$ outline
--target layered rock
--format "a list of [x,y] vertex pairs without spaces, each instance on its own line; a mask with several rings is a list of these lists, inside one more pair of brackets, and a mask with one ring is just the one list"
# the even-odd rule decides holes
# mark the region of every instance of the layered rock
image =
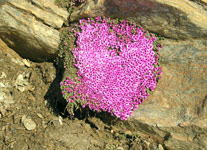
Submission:
[[140,130],[143,133],[150,135],[164,143],[167,148],[175,150],[182,149],[194,150],[195,149],[204,149],[207,147],[207,143],[206,139],[207,135],[207,82],[206,78],[207,72],[207,44],[206,40],[196,40],[175,42],[177,41],[163,40],[164,48],[160,51],[162,59],[161,64],[162,64],[163,72],[162,78],[158,84],[153,94],[141,105],[139,105],[139,109],[134,112],[133,115],[127,123],[129,127]]
[[134,21],[141,25],[147,30],[157,33],[161,34],[166,37],[174,39],[185,39],[194,38],[207,37],[207,1],[203,0],[202,1],[196,0],[192,1],[186,0],[141,0],[95,0],[97,1],[92,0],[88,0],[88,1],[75,10],[72,14],[70,20],[74,21],[82,18],[99,16],[103,16],[115,18],[126,18]]
[[[161,34],[171,39],[167,39],[163,41],[164,47],[161,51],[161,65],[163,69],[163,75],[152,95],[141,105],[125,123],[128,129],[135,132],[140,131],[138,134],[149,135],[160,142],[164,144],[166,148],[174,150],[185,149],[191,150],[198,149],[204,150],[207,146],[207,82],[206,78],[207,74],[207,44],[206,40],[207,34],[207,0],[196,0],[192,1],[186,0],[127,0],[88,0],[87,2],[76,9],[71,16],[72,22],[81,18],[100,16],[126,18],[133,20],[140,24],[147,30]],[[55,56],[59,42],[59,34],[58,30],[62,25],[63,21],[66,20],[66,12],[57,12],[63,10],[56,8],[51,0],[44,1],[38,0],[32,0],[29,2],[25,0],[20,1],[14,0],[9,0],[0,6],[0,36],[6,43],[17,51],[23,56],[28,57],[34,60],[41,60],[53,58]]]
[[40,1],[42,0],[29,0],[31,1],[24,0],[18,1],[20,0],[7,0],[6,2],[0,5],[0,38],[9,46],[18,52],[22,56],[30,59],[36,61],[52,60],[57,54],[58,44],[59,46],[60,40],[59,33],[58,29],[60,29],[65,21],[66,21],[68,16],[68,12],[57,7],[54,3],[54,1],[48,0]]
[[140,134],[152,137],[160,142],[164,144],[165,148],[175,150],[187,149],[190,150],[198,149],[205,150],[207,146],[207,82],[206,78],[207,74],[207,44],[206,40],[207,36],[207,1],[203,0],[196,0],[192,1],[186,0],[153,0],[96,0],[98,1],[88,0],[86,3],[75,9],[71,16],[71,22],[82,18],[100,16],[104,16],[114,18],[124,18],[133,20],[144,27],[144,29],[152,31],[167,37],[162,43],[165,47],[160,51],[161,55],[161,65],[163,69],[163,75],[152,95],[142,104],[139,107],[125,123],[128,129]]

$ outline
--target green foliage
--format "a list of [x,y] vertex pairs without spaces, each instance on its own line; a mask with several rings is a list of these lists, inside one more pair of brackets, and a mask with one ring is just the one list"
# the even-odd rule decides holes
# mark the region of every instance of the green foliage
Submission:
[[[59,46],[59,50],[58,59],[60,59],[63,61],[63,65],[65,72],[65,73],[63,74],[68,75],[63,77],[63,81],[67,78],[65,77],[70,77],[74,79],[74,80],[77,79],[77,73],[76,75],[77,70],[78,69],[74,67],[73,62],[73,58],[72,49],[75,48],[75,42],[76,38],[74,37],[72,32],[71,31],[72,28],[76,28],[75,27],[72,23],[70,27],[63,28],[63,29],[60,33],[60,37],[61,41]],[[80,103],[80,100],[78,100],[73,103],[68,103],[66,107],[67,111],[73,116],[75,111],[78,109],[78,110],[82,110],[82,103]],[[73,93],[65,95],[64,96],[64,97],[66,100],[69,99],[69,96],[73,96]],[[61,90],[63,91],[63,88],[68,88],[64,86],[61,86]]]

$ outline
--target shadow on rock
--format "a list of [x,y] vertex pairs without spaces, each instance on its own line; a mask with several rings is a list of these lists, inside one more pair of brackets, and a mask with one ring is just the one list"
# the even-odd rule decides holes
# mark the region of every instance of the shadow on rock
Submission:
[[51,84],[45,96],[44,97],[47,101],[47,106],[53,110],[54,114],[59,115],[63,117],[67,117],[68,115],[68,114],[65,108],[66,108],[67,103],[63,97],[61,93],[60,84],[61,81],[63,77],[64,69],[63,65],[63,61],[59,60],[58,59],[58,63],[54,63],[54,65],[56,69],[56,77]]

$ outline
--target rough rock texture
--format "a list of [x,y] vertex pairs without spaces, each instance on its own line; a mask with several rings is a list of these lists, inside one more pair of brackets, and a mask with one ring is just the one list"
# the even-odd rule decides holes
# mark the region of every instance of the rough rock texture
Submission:
[[3,3],[1,3],[0,8],[0,38],[5,42],[12,48],[15,50],[22,56],[30,59],[36,61],[50,60],[56,56],[57,50],[60,40],[58,28],[59,30],[62,26],[62,25],[67,19],[68,15],[67,11],[63,10],[59,8],[54,4],[54,0],[29,0],[31,1],[24,0],[18,1],[20,0],[8,0]]
[[[165,148],[175,150],[205,150],[207,146],[207,69],[207,43],[206,39],[207,35],[207,0],[153,0],[88,0],[85,4],[75,10],[71,17],[72,21],[73,20],[90,16],[104,15],[110,17],[130,18],[142,25],[146,29],[163,35],[170,38],[163,41],[164,47],[160,52],[162,60],[161,63],[163,70],[163,75],[152,95],[141,105],[125,123],[128,129],[147,136],[149,135],[160,142],[164,144]],[[62,25],[53,22],[59,19],[52,19],[56,13],[52,13],[51,20],[45,19],[46,15],[37,15],[41,12],[36,13],[33,11],[41,10],[49,13],[46,4],[50,4],[50,0],[42,2],[39,0],[29,2],[25,0],[18,1],[12,0],[8,0],[8,2],[0,5],[0,37],[9,45],[15,49],[23,56],[29,56],[35,60],[42,60],[46,58],[52,58],[56,51],[57,46],[59,42],[59,34],[57,30]],[[179,39],[177,41],[171,39]]]
[[115,18],[125,18],[133,20],[142,25],[147,30],[158,33],[168,38],[162,41],[164,48],[160,51],[162,60],[161,63],[163,70],[163,75],[152,95],[141,105],[125,123],[127,127],[135,132],[139,129],[139,134],[150,136],[164,144],[165,148],[173,150],[193,150],[197,149],[204,150],[207,148],[207,68],[207,1],[205,0],[148,0],[88,0],[87,2],[75,10],[71,16],[71,22],[86,17],[105,16]]
[[160,51],[162,59],[161,64],[162,64],[163,72],[162,78],[158,84],[154,92],[143,104],[139,106],[139,109],[135,111],[127,123],[130,128],[138,130],[159,140],[169,149],[176,150],[186,149],[191,150],[199,149],[203,150],[207,148],[207,84],[207,44],[206,40],[196,40],[175,42],[177,41],[163,40],[164,48]]
[[194,38],[207,37],[207,0],[191,0],[193,1],[187,0],[94,0],[89,0],[84,4],[82,5],[73,12],[70,18],[72,22],[81,18],[100,16],[103,16],[115,18],[127,18],[133,20],[141,25],[146,29],[154,32],[159,33],[167,37],[174,39],[185,39]]

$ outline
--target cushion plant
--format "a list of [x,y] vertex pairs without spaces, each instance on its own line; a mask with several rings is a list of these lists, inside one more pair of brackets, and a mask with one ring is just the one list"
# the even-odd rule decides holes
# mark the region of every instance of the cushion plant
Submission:
[[162,72],[159,63],[159,51],[161,47],[157,42],[157,40],[155,36],[144,31],[142,27],[138,26],[134,23],[131,23],[126,20],[121,21],[113,20],[103,17],[97,17],[94,19],[80,20],[80,23],[76,28],[71,30],[76,38],[76,46],[72,51],[73,57],[73,64],[77,69],[77,78],[68,77],[64,82],[61,82],[63,96],[67,99],[69,103],[80,103],[84,109],[87,105],[91,110],[108,112],[122,120],[126,120],[138,106],[140,104],[149,96],[150,92],[154,91],[158,80]]

